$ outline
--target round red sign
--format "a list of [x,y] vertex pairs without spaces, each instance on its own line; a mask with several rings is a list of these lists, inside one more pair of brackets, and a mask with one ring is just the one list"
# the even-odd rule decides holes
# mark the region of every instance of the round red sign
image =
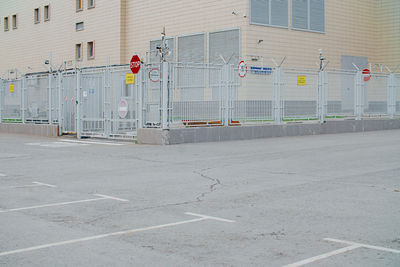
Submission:
[[364,69],[362,72],[362,73],[364,76],[364,81],[367,82],[371,79],[370,69],[369,71],[369,69]]
[[139,71],[141,66],[141,62],[139,57],[138,55],[134,55],[131,60],[130,63],[130,68],[133,74],[137,74]]
[[124,119],[127,115],[128,111],[128,102],[125,100],[123,99],[119,102],[118,107],[118,113],[120,117],[120,118]]

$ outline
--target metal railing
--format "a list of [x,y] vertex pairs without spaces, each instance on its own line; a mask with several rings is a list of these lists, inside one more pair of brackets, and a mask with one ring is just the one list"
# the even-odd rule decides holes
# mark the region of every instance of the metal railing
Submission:
[[0,80],[0,122],[23,123],[42,123],[59,124],[61,133],[75,133],[79,136],[94,136],[106,138],[133,138],[138,128],[147,127],[171,128],[182,127],[219,126],[301,122],[322,122],[332,119],[352,118],[359,120],[366,117],[386,117],[393,118],[400,115],[400,74],[386,73],[372,73],[368,78],[359,71],[327,70],[319,71],[315,70],[251,67],[244,78],[239,77],[237,67],[230,65],[175,63],[164,62],[155,64],[143,64],[133,84],[127,82],[126,75],[130,73],[129,66],[110,66],[68,70],[50,73],[29,74],[13,80]]

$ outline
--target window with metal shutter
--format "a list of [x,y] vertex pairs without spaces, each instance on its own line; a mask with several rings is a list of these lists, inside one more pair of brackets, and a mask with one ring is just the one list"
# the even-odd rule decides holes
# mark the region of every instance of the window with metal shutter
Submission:
[[238,64],[240,56],[240,33],[238,28],[233,30],[229,30],[209,33],[209,62],[217,64],[225,64],[224,60],[229,64]]
[[292,27],[296,29],[308,29],[308,0],[293,0],[292,5]]
[[310,30],[324,32],[325,30],[325,5],[324,0],[310,0]]
[[204,63],[206,55],[205,42],[206,37],[205,33],[200,33],[202,34],[198,34],[178,37],[178,62]]
[[288,25],[288,0],[251,0],[250,5],[251,5],[250,22],[252,24],[287,27]]
[[[156,48],[157,46],[161,46],[161,44],[162,42],[160,38],[159,40],[154,40],[150,41],[150,56],[149,58],[151,63],[156,63],[160,62],[160,57]],[[170,38],[166,38],[167,43],[169,48],[170,53],[169,54],[167,57],[167,61],[170,62],[174,62],[175,56],[175,39],[172,37],[168,37]]]
[[294,29],[311,30],[309,31],[325,32],[325,0],[292,0],[292,26]]
[[268,25],[269,24],[269,0],[251,0],[251,23],[258,24]]
[[279,26],[288,27],[288,1],[286,0],[270,0],[271,2],[271,20],[270,24],[274,26]]

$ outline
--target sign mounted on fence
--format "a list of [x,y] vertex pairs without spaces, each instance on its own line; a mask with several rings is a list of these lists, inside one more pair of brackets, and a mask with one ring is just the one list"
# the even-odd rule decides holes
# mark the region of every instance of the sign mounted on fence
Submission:
[[364,69],[362,72],[362,73],[364,77],[365,78],[363,78],[365,82],[368,82],[371,78],[371,74],[369,69]]
[[9,84],[9,91],[10,93],[14,93],[14,86],[15,88],[14,84]]
[[141,66],[141,62],[139,57],[138,55],[134,55],[131,59],[130,64],[130,68],[133,74],[137,74],[139,71]]
[[135,84],[135,75],[130,73],[127,73],[126,76],[126,84]]
[[159,82],[160,80],[161,74],[159,69],[157,68],[153,68],[155,69],[151,69],[149,73],[149,77],[150,81],[155,82]]
[[305,86],[306,84],[306,76],[302,75],[301,76],[297,76],[297,85],[300,86]]
[[120,117],[120,118],[124,119],[127,115],[128,111],[128,102],[126,100],[122,99],[122,101],[121,99],[118,105],[118,113]]
[[253,74],[264,75],[271,75],[272,73],[272,68],[266,67],[255,67],[251,66],[250,68],[250,72]]
[[238,66],[238,75],[242,78],[244,78],[246,76],[247,72],[247,66],[245,62],[243,61],[241,61]]

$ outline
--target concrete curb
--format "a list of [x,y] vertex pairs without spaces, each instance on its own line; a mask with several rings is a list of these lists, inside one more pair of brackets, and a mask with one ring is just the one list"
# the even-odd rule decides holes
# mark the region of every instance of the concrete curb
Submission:
[[0,123],[0,133],[16,134],[20,134],[33,135],[47,137],[57,137],[58,135],[58,125],[38,124],[28,124],[6,123]]
[[324,134],[331,134],[359,132],[400,129],[400,119],[369,119],[360,121],[354,120],[331,121],[321,124],[301,123],[295,124],[273,125],[242,126],[228,127],[211,127],[183,128],[164,130],[154,128],[138,129],[138,144],[167,145],[190,143],[210,142],[240,140],[247,140],[261,138],[292,136],[298,136]]

